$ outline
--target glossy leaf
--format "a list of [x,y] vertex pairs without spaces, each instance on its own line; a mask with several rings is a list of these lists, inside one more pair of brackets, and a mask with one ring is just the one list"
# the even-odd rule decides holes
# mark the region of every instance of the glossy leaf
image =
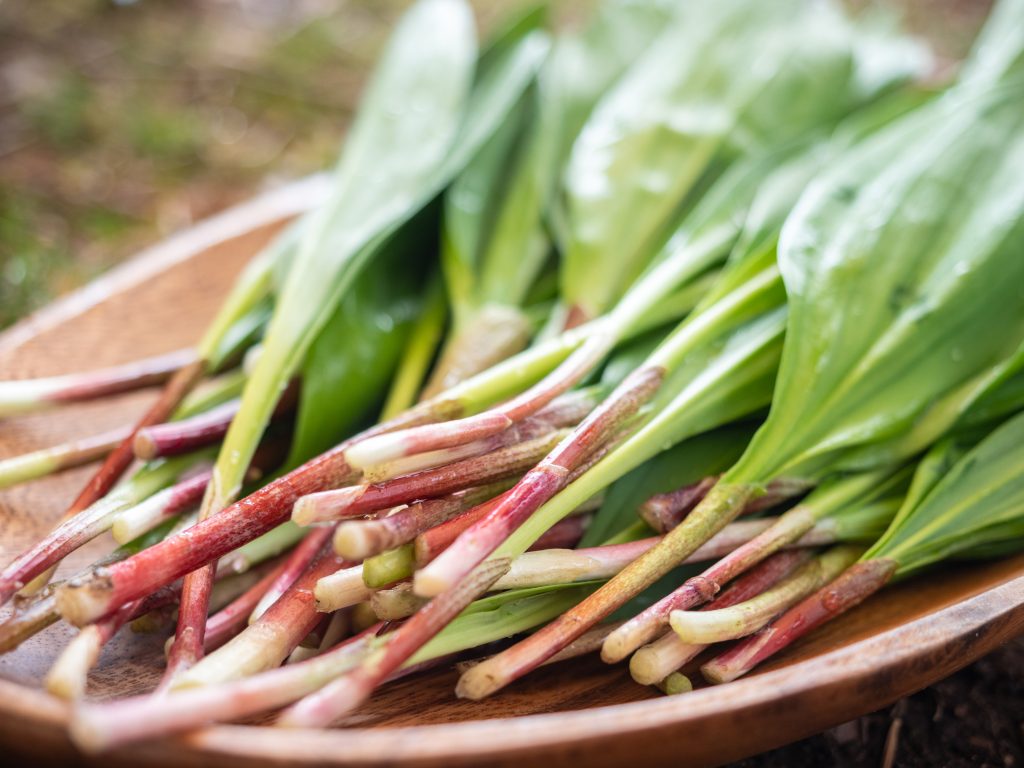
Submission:
[[566,177],[568,239],[563,284],[564,296],[587,317],[596,316],[610,306],[642,270],[660,244],[687,197],[708,173],[713,174],[738,155],[755,153],[832,124],[864,99],[853,50],[857,31],[829,6],[787,2],[767,3],[710,2],[690,4],[598,105],[574,146]]
[[951,93],[934,105],[902,119],[868,141],[808,189],[784,229],[778,257],[789,297],[790,315],[786,344],[770,417],[729,479],[740,482],[761,480],[833,461],[836,454],[889,439],[906,431],[933,402],[1012,354],[1024,338],[1024,262],[1018,256],[1024,244],[1024,190],[1018,182],[1024,167],[1022,89],[1001,87],[983,94]]
[[903,574],[963,551],[1016,541],[1018,548],[1024,548],[1020,534],[1024,531],[1024,414],[1020,414],[999,427],[955,463],[935,482],[927,493],[911,495],[882,539],[865,555],[865,559],[888,558],[899,562],[899,573]]

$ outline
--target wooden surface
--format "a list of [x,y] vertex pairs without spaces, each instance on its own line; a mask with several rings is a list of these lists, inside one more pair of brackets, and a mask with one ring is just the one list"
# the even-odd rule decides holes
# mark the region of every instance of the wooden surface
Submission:
[[[342,729],[320,732],[280,731],[251,725],[214,727],[181,738],[137,746],[93,759],[97,765],[390,765],[512,764],[525,759],[543,759],[550,765],[618,765],[640,762],[680,765],[715,764],[775,747],[876,709],[936,681],[1024,630],[1024,557],[929,574],[885,592],[811,636],[748,679],[667,699],[633,683],[624,666],[608,667],[595,658],[544,669],[482,704],[458,701],[451,692],[457,675],[447,668],[388,686]],[[84,370],[184,346],[196,339],[239,268],[288,216],[316,201],[323,191],[322,179],[311,179],[237,208],[144,254],[101,281],[0,335],[0,379]],[[63,734],[66,706],[43,693],[38,682],[72,631],[56,625],[0,660],[0,755],[31,758],[35,764],[82,761]],[[141,412],[152,393],[137,393],[106,402],[81,405],[0,422],[0,458],[123,424]],[[5,562],[49,527],[89,474],[85,468],[0,493],[0,556]],[[90,682],[90,697],[105,698],[146,690],[158,679],[162,639],[122,633],[106,650]],[[68,560],[69,569],[92,559],[98,548],[88,547]]]

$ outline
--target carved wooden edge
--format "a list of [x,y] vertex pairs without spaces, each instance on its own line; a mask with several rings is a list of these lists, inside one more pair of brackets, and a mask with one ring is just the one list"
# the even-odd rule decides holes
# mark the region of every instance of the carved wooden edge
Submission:
[[[542,757],[557,764],[583,759],[591,766],[623,764],[641,753],[653,764],[712,765],[776,746],[881,707],[929,685],[976,660],[1024,630],[1024,579],[1022,575],[974,597],[848,646],[765,674],[679,696],[570,712],[437,725],[382,728],[288,731],[256,726],[214,726],[183,737],[130,747],[100,757],[105,765],[163,763],[173,751],[175,765],[252,765],[255,756],[267,764],[374,766],[401,764],[422,768],[460,764],[513,765],[525,759]],[[71,750],[64,732],[69,706],[42,692],[0,679],[0,730],[45,739],[51,751],[62,742],[65,755]],[[705,734],[713,729],[725,737],[711,742]]]
[[11,351],[42,331],[50,329],[83,313],[112,295],[126,291],[137,285],[217,244],[243,235],[262,226],[305,212],[324,200],[330,188],[328,173],[320,173],[290,183],[262,194],[192,226],[143,251],[79,289],[37,311],[0,333],[0,354]]

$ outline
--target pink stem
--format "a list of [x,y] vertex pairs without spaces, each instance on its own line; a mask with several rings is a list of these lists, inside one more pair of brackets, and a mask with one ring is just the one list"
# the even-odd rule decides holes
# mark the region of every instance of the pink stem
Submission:
[[352,559],[363,559],[403,545],[412,541],[418,536],[438,526],[500,493],[510,485],[509,481],[462,489],[444,497],[416,502],[386,516],[371,520],[347,521],[339,524],[335,538],[335,547],[338,552]]
[[249,617],[260,601],[288,565],[288,560],[283,560],[256,583],[237,598],[207,620],[204,635],[204,651],[209,652],[218,648],[243,629],[246,625]]
[[702,673],[713,683],[727,682],[738,678],[811,631],[855,606],[880,589],[890,580],[899,566],[892,560],[879,559],[859,562],[848,569],[834,581],[787,611],[773,622],[756,633],[739,641],[726,651],[702,666]]
[[300,663],[290,665],[248,678],[213,686],[193,688],[173,692],[166,696],[143,695],[117,701],[82,705],[76,710],[72,725],[72,736],[76,744],[87,751],[94,752],[123,744],[194,728],[208,722],[235,720],[287,704],[322,685],[322,678],[347,658],[356,658],[370,646],[382,625],[377,624],[343,642],[327,653]]
[[564,431],[554,431],[486,454],[382,482],[348,487],[314,494],[296,504],[294,519],[301,524],[366,514],[416,500],[439,497],[483,483],[497,481],[520,474],[536,463],[564,435]]
[[191,349],[182,349],[170,353],[96,371],[73,375],[74,382],[50,395],[47,399],[60,404],[99,398],[134,390],[165,382],[169,378],[177,371],[196,362],[196,352]]
[[[180,455],[217,442],[225,436],[240,406],[240,399],[234,399],[186,419],[156,424],[137,430],[132,449],[139,458],[146,460],[162,457]],[[274,412],[275,419],[292,412],[298,397],[298,385],[293,380],[282,396]]]
[[353,457],[353,462],[362,465],[376,464],[403,456],[452,447],[497,434],[548,405],[552,400],[577,384],[603,359],[614,343],[614,336],[598,333],[591,337],[543,380],[503,404],[473,416],[406,429],[384,438],[376,438],[365,443]]
[[[103,464],[92,477],[65,513],[62,522],[68,521],[106,495],[135,459],[131,446],[135,433],[142,427],[165,420],[205,373],[204,361],[194,360],[176,371],[156,401],[135,426],[132,431],[108,456]],[[0,605],[5,604],[22,586],[59,562],[51,557],[42,558],[28,557],[19,558],[0,575]]]
[[590,515],[578,515],[563,519],[549,529],[536,540],[530,548],[531,551],[550,549],[561,549],[574,547],[580,540],[591,520]]
[[[657,532],[666,533],[676,527],[696,506],[716,483],[719,476],[712,476],[677,490],[651,497],[638,510],[640,517]],[[743,515],[759,513],[806,491],[808,487],[806,483],[785,479],[769,482],[763,494],[752,499],[746,503],[741,513]]]
[[447,593],[431,601],[391,633],[382,648],[372,654],[356,669],[330,683],[286,710],[278,721],[280,725],[295,727],[318,727],[328,725],[351,711],[360,704],[382,683],[392,675],[427,642],[508,570],[509,561],[504,559],[489,562],[478,569],[469,577]]
[[260,604],[269,607],[287,591],[307,569],[310,564],[331,538],[334,532],[333,527],[322,527],[311,530],[293,550],[286,560],[285,567],[260,600]]
[[180,455],[214,443],[223,438],[238,410],[240,400],[234,399],[187,419],[157,424],[139,430],[132,445],[136,456],[145,461],[160,457]]
[[90,623],[108,614],[124,603],[141,597],[221,557],[278,526],[289,518],[292,507],[298,498],[352,480],[353,472],[345,460],[345,450],[357,440],[427,418],[429,414],[416,411],[362,433],[292,471],[185,531],[164,540],[117,564],[97,569],[85,577],[71,580],[58,590],[58,603],[63,616],[78,626]]
[[562,441],[533,469],[482,519],[463,532],[449,548],[415,575],[415,584],[418,592],[425,595],[435,595],[455,584],[495,550],[531,515],[566,485],[572,472],[621,430],[623,426],[660,387],[665,375],[664,369],[649,367],[636,370],[628,376],[603,404],[596,409],[567,437]]
[[717,476],[711,476],[700,481],[673,491],[652,496],[639,507],[638,514],[653,530],[659,533],[666,533],[677,525],[704,497],[717,481]]

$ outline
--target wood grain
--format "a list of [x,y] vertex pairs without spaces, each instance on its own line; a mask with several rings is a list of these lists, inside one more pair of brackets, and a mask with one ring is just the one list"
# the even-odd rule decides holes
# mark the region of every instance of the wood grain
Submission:
[[[295,733],[250,725],[210,728],[184,737],[130,748],[92,760],[96,765],[257,766],[300,765],[503,765],[542,759],[550,765],[619,765],[644,760],[654,764],[711,765],[778,746],[880,707],[935,682],[1024,630],[1024,557],[928,574],[889,590],[810,636],[752,677],[669,700],[631,682],[624,666],[608,667],[594,657],[540,671],[486,702],[472,703],[454,699],[455,672],[445,668],[387,687],[341,730]],[[314,203],[323,192],[323,180],[311,179],[262,197],[166,242],[95,284],[0,335],[0,378],[15,378],[84,370],[188,345],[197,338],[236,272],[288,217]],[[0,660],[0,755],[30,759],[36,764],[90,763],[76,753],[64,734],[67,707],[40,691],[40,680],[71,631],[57,625]],[[153,394],[144,392],[0,422],[0,458],[124,424],[139,414]],[[0,493],[0,555],[5,561],[49,527],[87,476],[88,467]],[[159,678],[162,638],[122,634],[107,648],[90,683],[90,696],[99,699],[144,691]],[[69,559],[67,568],[79,566],[109,544],[102,541]]]

